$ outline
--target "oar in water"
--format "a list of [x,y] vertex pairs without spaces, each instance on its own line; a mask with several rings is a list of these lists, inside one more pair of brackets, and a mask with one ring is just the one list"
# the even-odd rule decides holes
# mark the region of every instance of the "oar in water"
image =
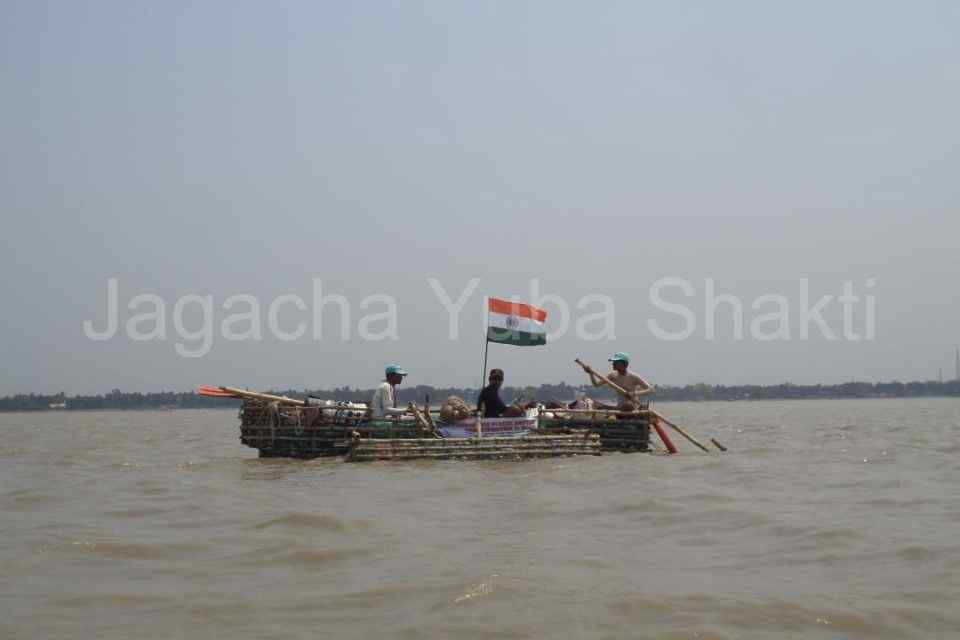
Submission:
[[[636,400],[624,389],[612,382],[604,376],[600,375],[591,367],[580,360],[576,358],[575,362],[583,368],[588,373],[592,373],[628,401],[632,402]],[[650,414],[666,424],[682,435],[686,439],[705,452],[710,452],[708,448],[694,438],[681,428],[667,419],[658,412],[651,409]],[[727,449],[714,440],[714,444],[723,452]],[[660,429],[656,429],[663,439],[663,435]],[[668,451],[672,447],[668,445]],[[655,421],[654,426],[657,426]]]
[[687,433],[681,428],[664,417],[660,413],[650,409],[651,414],[655,416],[658,420],[663,422],[679,433],[689,441],[704,451],[709,453],[709,449],[697,440]]
[[675,454],[679,452],[672,441],[660,425],[658,419],[654,415],[653,426],[658,435],[670,454]]

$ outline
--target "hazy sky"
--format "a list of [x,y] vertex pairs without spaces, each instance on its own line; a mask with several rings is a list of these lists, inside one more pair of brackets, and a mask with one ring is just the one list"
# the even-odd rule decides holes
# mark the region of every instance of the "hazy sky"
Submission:
[[[637,370],[659,384],[934,379],[940,366],[953,377],[953,347],[960,342],[960,126],[960,6],[952,2],[657,3],[629,2],[53,2],[4,0],[0,5],[1,281],[0,393],[188,389],[203,382],[255,388],[373,386],[391,361],[412,371],[408,383],[476,385],[481,363],[484,295],[530,299],[531,278],[570,304],[573,322],[603,307],[575,308],[585,295],[607,296],[615,306],[614,340],[585,341],[573,330],[540,349],[491,346],[490,364],[507,369],[507,384],[584,380],[571,361],[577,355],[600,366],[611,351],[630,351]],[[817,327],[802,341],[804,278],[814,301],[853,283],[853,328],[864,335],[867,293],[875,302],[875,340],[825,340]],[[342,341],[336,305],[323,307],[323,338],[313,339],[312,314],[285,303],[277,317],[286,332],[308,321],[307,335],[288,343],[273,338],[267,328],[269,303],[288,292],[312,304],[313,280],[351,305],[351,338]],[[182,358],[174,319],[176,299],[189,294],[213,296],[213,345],[204,358]],[[227,341],[220,329],[226,299],[246,292],[261,301],[262,340]],[[790,340],[761,341],[751,337],[752,301],[764,294],[782,294],[790,306]],[[688,306],[698,325],[689,339],[658,340],[647,321],[676,333],[686,320],[651,303],[651,285],[663,278],[683,278],[694,288],[690,298],[677,286],[662,289],[663,300]],[[127,320],[153,306],[127,307],[138,293],[163,298],[166,340],[134,341],[124,334]],[[744,302],[745,337],[735,341],[730,305],[718,307],[714,340],[705,339],[705,279]],[[357,336],[361,317],[387,309],[383,302],[360,306],[373,293],[396,299],[396,339],[367,342]],[[427,280],[435,277],[455,300],[472,277],[481,279],[460,317],[458,341],[448,337],[448,315]],[[119,330],[113,339],[97,342],[84,335],[83,322],[106,327],[108,277],[119,279]],[[822,315],[837,334],[842,333],[842,306],[832,300]],[[203,321],[198,304],[187,304],[186,329]],[[546,304],[551,330],[561,319],[555,305]]]

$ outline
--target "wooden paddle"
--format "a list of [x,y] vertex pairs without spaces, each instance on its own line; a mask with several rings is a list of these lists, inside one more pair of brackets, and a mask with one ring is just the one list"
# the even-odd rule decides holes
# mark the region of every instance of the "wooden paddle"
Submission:
[[[637,401],[631,394],[621,387],[598,373],[592,367],[582,362],[579,358],[574,361],[581,366],[587,373],[592,373],[599,378],[601,382],[605,383],[625,399],[631,402]],[[679,427],[654,410],[650,410],[650,414],[655,416],[658,420],[663,422],[672,428],[696,446],[705,452],[709,452],[710,450]]]
[[208,385],[202,385],[197,388],[198,395],[210,397],[214,397],[237,398],[238,396],[230,392],[224,391],[220,388]]

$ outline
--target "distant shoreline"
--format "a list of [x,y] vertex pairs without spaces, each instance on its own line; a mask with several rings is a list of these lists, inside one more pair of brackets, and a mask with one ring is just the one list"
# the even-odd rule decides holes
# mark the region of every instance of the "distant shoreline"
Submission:
[[[878,383],[852,382],[835,385],[796,385],[787,383],[776,385],[718,385],[656,386],[656,393],[650,398],[657,402],[686,401],[742,401],[832,399],[868,399],[960,397],[960,380],[945,382],[900,382]],[[207,397],[191,392],[126,393],[116,389],[106,394],[86,396],[19,394],[0,398],[0,412],[104,410],[157,410],[227,408],[239,406],[239,400]],[[561,384],[521,387],[505,387],[501,395],[508,401],[520,397],[542,401],[568,401],[583,393],[599,399],[611,398],[607,389]],[[422,403],[427,397],[436,405],[454,394],[472,403],[478,392],[472,388],[441,388],[419,385],[400,389],[398,400],[402,405],[412,401]],[[311,397],[355,402],[369,400],[374,390],[343,387],[330,390],[276,390],[272,392],[296,398]]]
[[[151,406],[122,408],[115,407],[97,408],[79,408],[57,409],[44,408],[32,409],[0,409],[0,414],[31,413],[53,413],[136,412],[203,411],[217,411],[236,410],[240,404],[239,400],[220,399],[219,406],[182,406],[166,408],[149,407]],[[668,403],[679,402],[706,403],[710,402],[721,403],[754,403],[785,401],[793,401],[800,402],[818,400],[840,401],[847,400],[911,400],[934,399],[960,399],[959,395],[929,395],[925,396],[904,396],[900,397],[888,396],[785,398],[768,398],[756,399],[750,398],[722,400],[718,399],[659,399],[655,396],[651,399],[655,402]],[[439,403],[431,402],[432,407],[437,407]]]

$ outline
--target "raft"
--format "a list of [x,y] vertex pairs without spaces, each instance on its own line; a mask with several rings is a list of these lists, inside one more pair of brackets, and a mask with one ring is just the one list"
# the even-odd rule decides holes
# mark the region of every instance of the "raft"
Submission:
[[338,456],[349,462],[380,460],[443,459],[469,460],[550,458],[578,455],[599,455],[612,452],[641,452],[649,449],[650,420],[645,412],[618,417],[594,413],[589,415],[573,412],[539,412],[528,418],[486,419],[470,419],[447,425],[428,425],[411,420],[368,420],[365,406],[346,403],[328,403],[322,406],[300,406],[245,398],[239,412],[242,443],[259,451],[260,457],[312,458]]

